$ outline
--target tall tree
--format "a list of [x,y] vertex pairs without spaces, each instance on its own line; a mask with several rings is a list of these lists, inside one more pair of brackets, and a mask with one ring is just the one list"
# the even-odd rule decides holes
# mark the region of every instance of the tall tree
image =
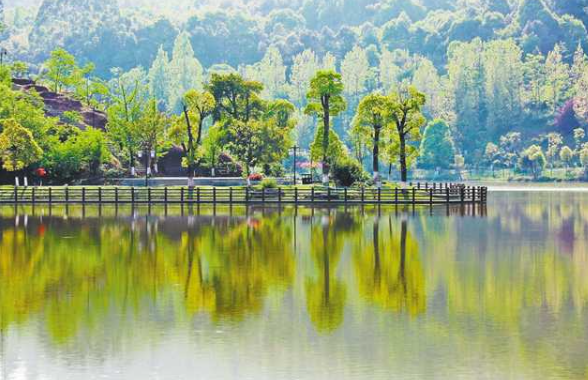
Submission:
[[45,75],[50,82],[52,90],[58,93],[65,89],[66,89],[75,84],[77,67],[75,57],[62,48],[58,48],[52,52],[49,60],[45,63],[46,71]]
[[569,82],[570,78],[569,67],[563,60],[563,48],[558,44],[556,44],[553,50],[548,55],[545,63],[546,77],[546,91],[551,107],[552,113],[555,114],[556,112],[566,99],[566,93],[569,88]]
[[306,94],[308,91],[311,79],[319,68],[319,62],[314,52],[308,49],[294,57],[293,63],[290,69],[291,70],[290,77],[290,99],[299,107],[304,107],[306,104]]
[[370,66],[366,52],[359,46],[355,46],[352,50],[345,55],[345,57],[341,63],[341,73],[343,81],[345,84],[345,93],[356,101],[359,96],[366,90],[366,84],[371,74]]
[[188,33],[184,32],[179,34],[175,41],[172,57],[169,67],[170,106],[172,110],[178,111],[182,109],[182,101],[186,92],[192,89],[201,90],[203,86],[204,79],[203,74],[203,67],[195,56]]
[[356,116],[354,120],[356,133],[366,134],[371,137],[370,144],[373,150],[372,154],[373,158],[373,174],[374,180],[379,187],[381,185],[379,172],[380,164],[380,149],[383,141],[381,133],[386,132],[389,122],[390,98],[383,95],[375,94],[371,94],[363,98],[359,104]]
[[[155,170],[157,173],[157,159],[164,152],[166,140],[166,133],[170,125],[170,121],[168,117],[158,109],[158,105],[156,99],[150,99],[137,122],[137,131],[139,138],[140,147],[146,155],[147,159],[147,170]],[[151,154],[153,152],[153,158]]]
[[336,116],[346,109],[346,103],[342,95],[344,88],[341,75],[333,71],[324,71],[322,70],[317,72],[315,76],[311,81],[310,89],[307,95],[309,103],[305,110],[306,114],[315,116],[322,119],[323,134],[322,139],[322,149],[323,155],[322,159],[323,173],[323,184],[329,185],[329,167],[330,163],[328,154],[331,129],[331,118]]
[[256,64],[245,69],[245,77],[251,80],[258,81],[264,85],[262,96],[266,99],[278,98],[284,95],[286,79],[286,70],[281,53],[278,49],[272,46],[266,52],[262,60]]
[[106,129],[110,140],[123,157],[128,160],[131,175],[135,175],[135,166],[137,154],[141,146],[141,138],[138,123],[142,116],[143,108],[145,104],[145,91],[144,86],[141,82],[141,73],[135,72],[128,75],[123,74],[120,70],[114,70],[115,77],[111,83],[111,91],[110,93],[111,103],[107,111],[108,115],[108,122]]
[[454,107],[456,115],[455,127],[457,132],[455,137],[460,149],[468,157],[474,157],[477,152],[482,152],[484,140],[486,133],[488,111],[487,109],[483,51],[483,42],[479,39],[475,39],[469,43],[453,43],[449,46],[448,55],[448,71],[450,87],[453,93]]
[[379,79],[380,85],[385,92],[388,93],[392,91],[397,89],[397,87],[400,82],[400,77],[402,71],[400,67],[395,64],[394,60],[394,56],[389,50],[384,50],[381,55],[380,59],[379,68]]
[[484,52],[484,62],[486,89],[486,95],[488,110],[488,130],[493,137],[497,137],[505,133],[514,125],[518,125],[522,113],[521,92],[523,81],[522,51],[512,39],[502,41],[494,41],[486,44]]
[[169,59],[166,51],[160,46],[156,57],[152,64],[148,74],[149,80],[149,92],[150,96],[156,99],[158,103],[158,108],[161,110],[166,110],[169,105],[169,98],[170,89],[168,84],[170,72],[169,64]]
[[406,184],[408,175],[408,162],[407,158],[408,144],[419,144],[421,137],[420,128],[425,124],[426,120],[421,111],[426,102],[426,98],[424,94],[420,92],[412,86],[407,89],[403,89],[390,95],[390,112],[393,124],[393,132],[395,144],[399,147],[397,149],[402,182]]

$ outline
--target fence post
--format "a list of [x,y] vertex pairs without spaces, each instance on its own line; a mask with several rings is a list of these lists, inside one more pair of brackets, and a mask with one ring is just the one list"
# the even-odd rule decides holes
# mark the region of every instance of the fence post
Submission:
[[[102,187],[99,187],[98,190],[98,201],[100,205],[102,202]],[[115,188],[115,194],[116,202],[118,202],[118,188]]]
[[344,190],[344,203],[346,203],[347,205],[348,201],[348,190],[346,187]]
[[50,205],[52,202],[52,189],[50,186],[48,190],[49,201]]
[[182,205],[184,202],[184,188],[183,186],[180,190],[180,201]]
[[213,187],[213,204],[216,204],[216,187]]
[[135,191],[134,187],[131,187],[131,203],[135,204],[133,203],[135,203]]
[[233,202],[233,189],[231,186],[229,189],[229,203],[232,204]]
[[381,189],[379,186],[378,191],[378,203],[381,203]]
[[265,203],[265,188],[262,188],[262,203]]
[[35,192],[36,188],[34,187],[32,187],[32,203],[35,204],[36,202],[35,196]]
[[311,189],[311,202],[315,203],[314,202],[315,196],[315,191],[314,187],[312,188]]
[[200,204],[201,198],[201,190],[199,186],[196,190],[197,192],[197,203]]
[[246,187],[245,190],[245,202],[248,203],[249,203],[249,187]]
[[148,204],[151,204],[152,197],[151,196],[151,187],[148,187],[147,190],[147,198]]
[[279,186],[278,189],[278,203],[280,203],[281,205],[282,199],[282,190]]
[[446,192],[446,196],[447,204],[451,203],[450,202],[450,191],[448,187],[445,188]]
[[164,189],[164,203],[167,204],[168,202],[168,189],[167,185]]
[[298,202],[298,188],[295,188],[294,191],[294,196],[295,204],[299,203]]
[[68,203],[69,201],[69,188],[67,185],[65,188],[65,202]]
[[460,188],[460,196],[461,204],[464,204],[465,202],[465,190],[466,190],[465,186],[464,186]]
[[330,202],[331,200],[331,190],[330,185],[327,189],[327,202]]
[[115,204],[118,204],[119,202],[119,191],[118,187],[115,187],[114,191],[115,199]]
[[412,202],[414,206],[416,203],[416,190],[413,186],[412,197]]
[[365,201],[365,188],[362,187],[361,190],[361,203],[364,203]]
[[86,189],[84,186],[82,189],[82,203],[86,204],[84,203],[86,203]]
[[434,190],[432,189],[428,190],[430,191],[430,206],[434,205],[433,204],[433,194]]
[[398,187],[395,188],[395,193],[394,197],[395,201],[395,204],[398,204]]

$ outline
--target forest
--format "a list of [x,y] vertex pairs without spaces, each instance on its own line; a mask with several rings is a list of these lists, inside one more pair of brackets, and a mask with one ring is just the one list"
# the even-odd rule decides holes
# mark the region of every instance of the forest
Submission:
[[[431,172],[450,171],[458,177],[464,169],[507,172],[537,180],[563,173],[566,179],[585,178],[588,166],[588,148],[585,130],[588,124],[588,0],[339,0],[171,1],[164,4],[149,0],[29,0],[0,2],[3,73],[0,148],[5,171],[44,169],[57,182],[130,174],[144,155],[154,169],[171,149],[180,150],[188,174],[203,166],[214,169],[219,160],[234,160],[246,175],[261,173],[274,176],[284,175],[295,144],[305,152],[305,160],[320,162],[338,178],[366,179],[384,172],[405,180],[415,168]],[[44,114],[42,100],[34,92],[20,93],[9,83],[15,78],[28,78],[58,94],[66,94],[109,117],[105,129],[81,128],[80,115],[70,110],[52,118]],[[17,136],[24,141],[24,157],[15,158],[9,142]],[[325,94],[335,100],[325,108]]]

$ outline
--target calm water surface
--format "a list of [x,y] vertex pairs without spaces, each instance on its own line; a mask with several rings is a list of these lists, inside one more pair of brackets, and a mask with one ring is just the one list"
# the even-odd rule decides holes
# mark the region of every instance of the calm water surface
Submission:
[[392,208],[296,209],[155,209],[56,207],[0,208],[0,379],[533,379],[587,379],[588,367],[588,191],[501,191],[492,194],[487,209],[446,208],[406,210]]

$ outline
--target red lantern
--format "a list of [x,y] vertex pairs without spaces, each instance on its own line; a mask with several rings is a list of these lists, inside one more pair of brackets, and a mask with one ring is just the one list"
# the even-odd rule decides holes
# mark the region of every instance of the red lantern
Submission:
[[47,174],[46,170],[43,168],[37,168],[35,172],[37,176],[42,178],[46,176]]

